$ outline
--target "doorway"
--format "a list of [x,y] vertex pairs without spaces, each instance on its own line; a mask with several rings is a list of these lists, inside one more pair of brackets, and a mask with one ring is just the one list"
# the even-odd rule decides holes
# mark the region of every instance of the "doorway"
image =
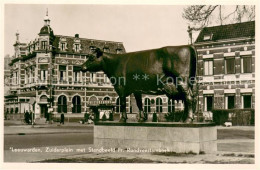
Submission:
[[41,118],[46,118],[48,113],[48,109],[47,104],[41,104],[40,106],[41,114]]

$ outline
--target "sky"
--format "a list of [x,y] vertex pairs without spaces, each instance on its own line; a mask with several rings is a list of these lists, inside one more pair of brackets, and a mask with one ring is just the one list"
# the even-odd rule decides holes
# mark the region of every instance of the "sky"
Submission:
[[20,34],[20,41],[28,43],[30,41],[36,38],[44,23],[43,19],[46,14],[46,10],[48,7],[48,14],[51,21],[50,25],[56,35],[74,36],[76,34],[83,38],[123,42],[126,51],[129,52],[149,49],[172,45],[179,45],[188,44],[188,34],[187,32],[188,22],[182,18],[182,14],[184,6],[176,5],[93,5],[89,4],[81,5],[60,5],[50,4],[46,5],[34,4],[24,4],[20,5],[16,4],[5,4],[4,21],[5,19],[4,34],[5,38],[4,39],[4,55],[9,54],[12,56],[14,52],[13,45],[16,39],[15,34],[18,30]]

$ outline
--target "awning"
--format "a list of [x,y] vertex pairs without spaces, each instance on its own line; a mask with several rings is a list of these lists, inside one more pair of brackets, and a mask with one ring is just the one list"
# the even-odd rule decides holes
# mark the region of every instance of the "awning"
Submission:
[[3,97],[7,98],[17,98],[19,96],[15,95],[7,95]]
[[29,92],[25,93],[27,92],[23,92],[20,94],[18,94],[18,97],[36,97],[36,92],[35,91],[33,92]]

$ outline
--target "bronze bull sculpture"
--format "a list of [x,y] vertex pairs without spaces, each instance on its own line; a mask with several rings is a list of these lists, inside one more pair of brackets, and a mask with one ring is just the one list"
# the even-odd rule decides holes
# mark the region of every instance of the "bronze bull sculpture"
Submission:
[[196,73],[196,62],[197,54],[195,48],[189,45],[182,46],[170,46],[156,49],[120,54],[116,54],[106,53],[97,48],[93,54],[89,54],[86,62],[82,66],[82,72],[91,71],[91,72],[102,71],[110,78],[112,84],[120,99],[122,114],[120,122],[126,122],[127,118],[126,109],[126,97],[132,94],[134,94],[138,108],[140,113],[140,117],[139,121],[141,122],[145,121],[143,112],[142,101],[142,94],[162,95],[164,94],[171,99],[180,100],[184,100],[184,110],[183,121],[188,122],[192,122],[193,118],[192,103],[192,91]]

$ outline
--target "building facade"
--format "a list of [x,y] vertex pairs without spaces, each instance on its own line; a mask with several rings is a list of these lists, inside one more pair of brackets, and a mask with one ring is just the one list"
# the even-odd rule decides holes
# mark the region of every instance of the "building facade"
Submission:
[[236,109],[255,108],[255,22],[253,21],[248,22],[226,25],[210,27],[206,27],[201,31],[194,44],[196,47],[198,54],[198,60],[197,71],[199,87],[200,87],[198,92],[199,96],[198,109],[202,112],[209,111],[213,109]]
[[21,43],[19,39],[19,33],[16,33],[16,41],[14,45],[15,54],[10,62],[10,93],[5,96],[5,107],[6,111],[14,110],[18,113],[23,113],[28,110],[34,111],[37,118],[45,117],[48,112],[52,112],[55,114],[65,113],[69,116],[75,117],[84,115],[85,112],[89,110],[89,105],[93,105],[101,103],[108,103],[116,105],[116,100],[117,96],[108,79],[103,72],[91,73],[81,73],[80,68],[86,59],[86,56],[91,53],[97,47],[111,53],[125,53],[125,48],[121,42],[116,42],[81,38],[76,33],[74,37],[59,35],[55,35],[50,25],[50,20],[47,14],[44,20],[44,25],[41,29],[36,39],[28,43]]

